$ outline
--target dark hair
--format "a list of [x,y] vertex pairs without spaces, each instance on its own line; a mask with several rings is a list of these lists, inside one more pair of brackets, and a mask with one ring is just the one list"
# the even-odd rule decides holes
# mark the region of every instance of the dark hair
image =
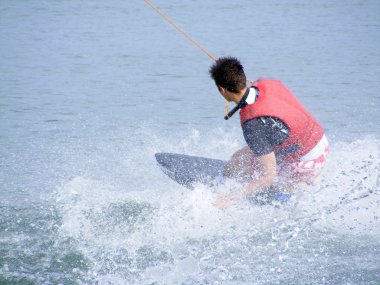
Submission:
[[214,81],[215,81],[216,85],[224,88],[231,92],[235,93],[239,93],[242,89],[246,87],[246,77],[244,72],[244,68],[238,59],[233,57],[222,57],[217,60],[210,68],[209,72]]

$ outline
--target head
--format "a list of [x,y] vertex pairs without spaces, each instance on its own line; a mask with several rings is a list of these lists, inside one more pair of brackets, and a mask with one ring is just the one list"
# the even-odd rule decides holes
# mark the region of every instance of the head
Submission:
[[218,88],[219,92],[229,101],[233,101],[233,97],[240,94],[246,87],[246,78],[243,67],[239,60],[233,57],[222,57],[217,60],[211,67],[209,71],[210,74]]

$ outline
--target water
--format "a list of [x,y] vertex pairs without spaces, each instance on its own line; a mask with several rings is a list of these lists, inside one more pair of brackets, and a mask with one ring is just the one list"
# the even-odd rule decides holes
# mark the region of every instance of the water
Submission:
[[250,78],[266,77],[280,79],[288,85],[324,126],[331,143],[330,161],[325,170],[320,188],[311,188],[300,194],[289,204],[257,207],[244,203],[234,206],[223,212],[214,207],[215,192],[226,190],[198,187],[193,191],[181,188],[161,173],[154,161],[154,152],[168,151],[225,159],[244,144],[237,116],[224,122],[224,103],[207,73],[211,61],[165,22],[142,1],[13,1],[1,0],[0,9],[0,284],[380,284],[380,178],[380,131],[379,126],[380,88],[380,4],[376,1],[315,2],[299,1],[191,1],[154,2],[174,21],[207,48],[214,56],[235,55],[241,59]]

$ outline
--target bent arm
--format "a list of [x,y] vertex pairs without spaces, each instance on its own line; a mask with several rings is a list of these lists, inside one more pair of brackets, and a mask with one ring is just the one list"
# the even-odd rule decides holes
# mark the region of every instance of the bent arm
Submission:
[[244,174],[250,167],[250,163],[252,155],[252,152],[249,147],[244,147],[234,153],[229,161],[225,164],[224,169],[224,176],[230,178],[235,178]]
[[274,152],[257,157],[258,162],[260,167],[260,177],[250,182],[242,189],[238,190],[226,195],[220,196],[217,200],[216,205],[220,208],[225,208],[233,201],[241,200],[242,199],[261,192],[265,190],[269,187],[274,183],[277,176],[277,167],[276,158]]
[[252,181],[245,186],[242,191],[242,195],[246,197],[250,196],[265,190],[269,187],[274,183],[277,176],[277,167],[276,158],[274,152],[257,157],[257,161],[260,167],[260,177]]

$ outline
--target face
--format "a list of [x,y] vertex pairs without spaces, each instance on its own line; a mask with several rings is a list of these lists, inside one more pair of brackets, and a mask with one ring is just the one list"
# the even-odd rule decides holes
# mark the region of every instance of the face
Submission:
[[225,88],[218,86],[218,90],[223,97],[224,97],[226,101],[230,102],[233,101],[232,94],[225,89]]

